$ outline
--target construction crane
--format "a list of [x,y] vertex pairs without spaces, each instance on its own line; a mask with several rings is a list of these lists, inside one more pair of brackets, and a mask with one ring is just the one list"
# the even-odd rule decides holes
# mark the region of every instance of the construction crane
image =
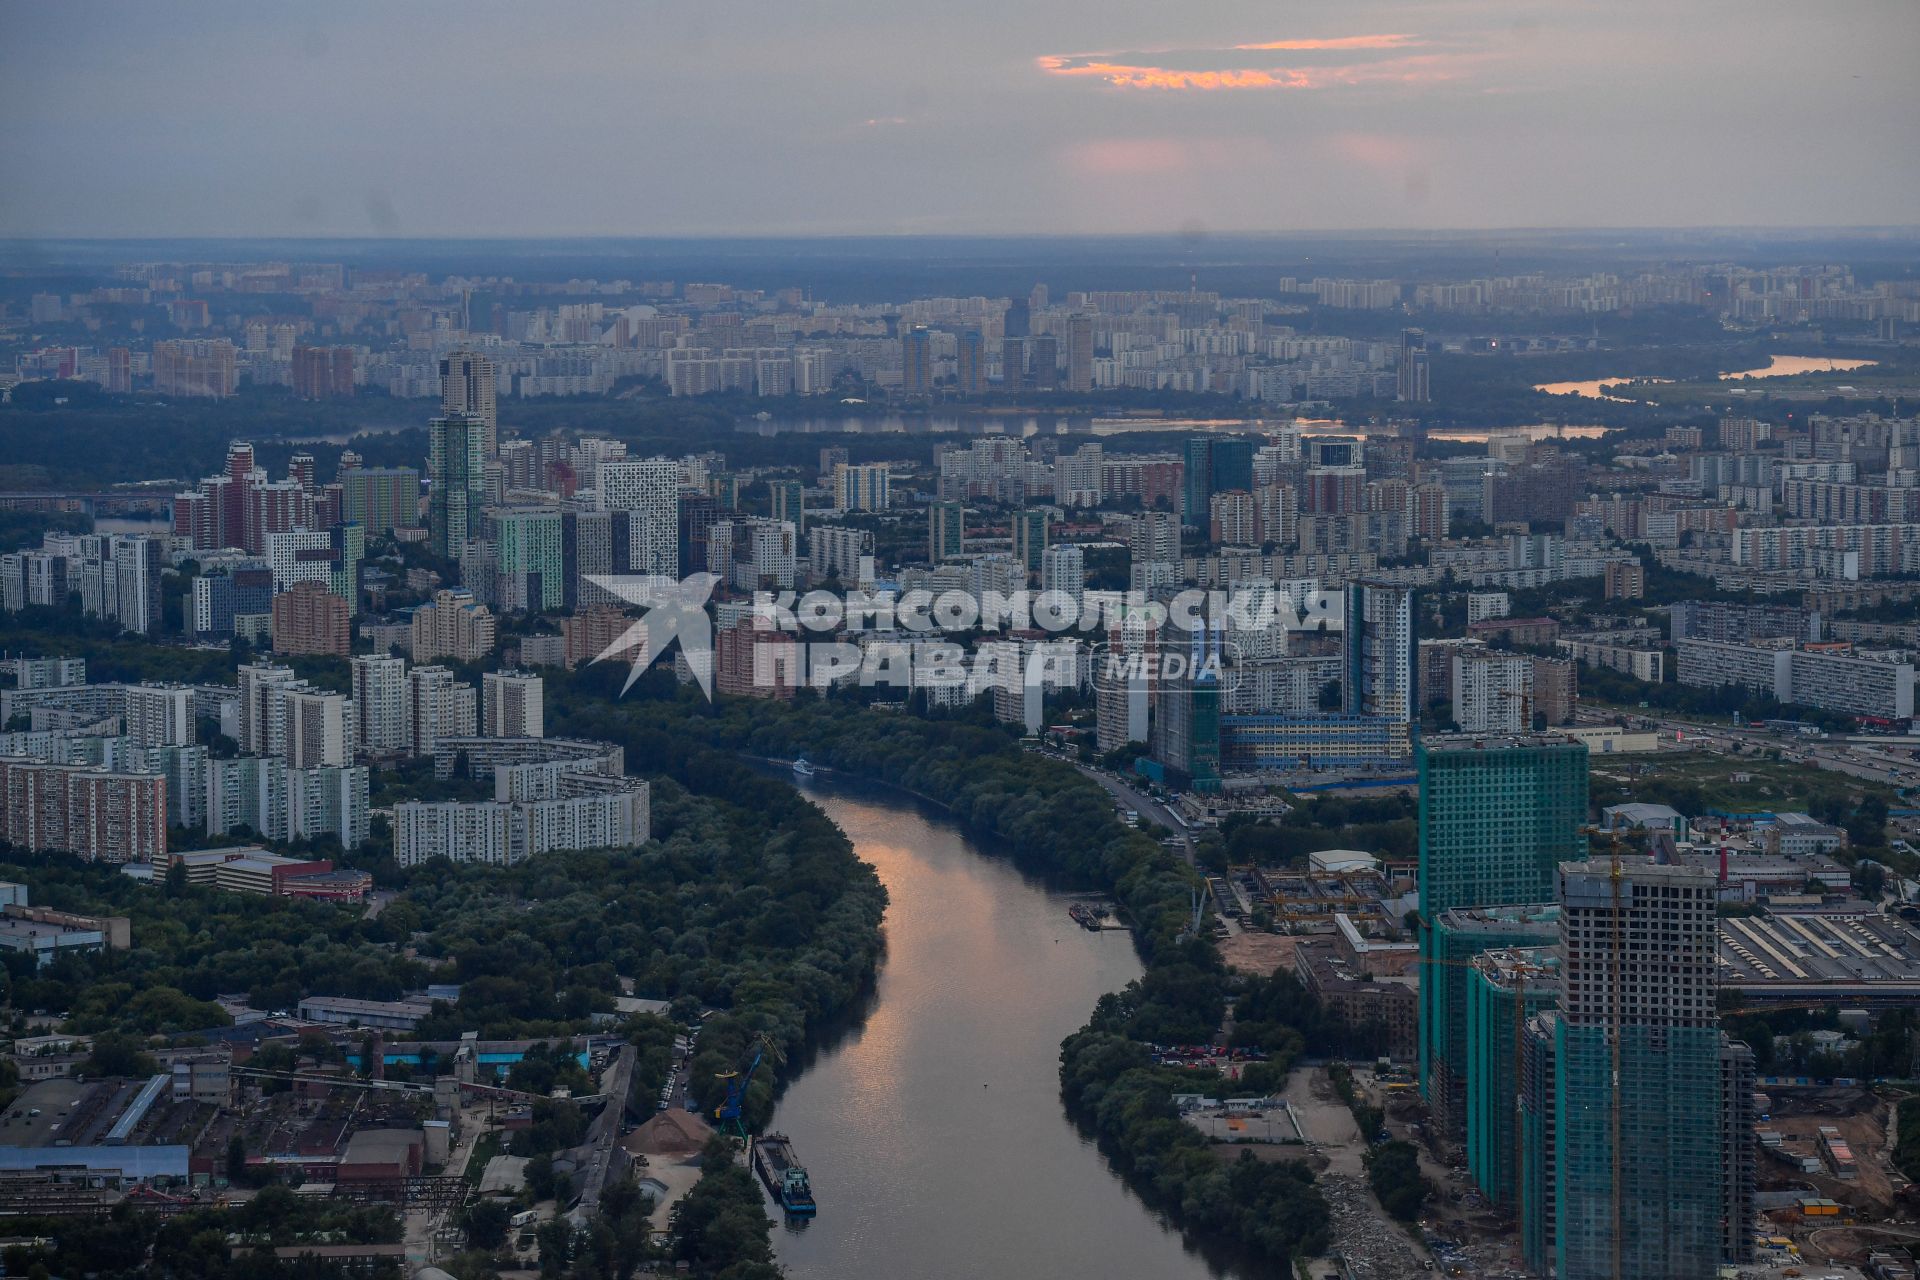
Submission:
[[726,1081],[726,1093],[714,1112],[720,1131],[743,1139],[747,1136],[741,1117],[746,1092],[762,1062],[770,1059],[776,1068],[783,1059],[778,1047],[763,1033],[755,1038],[751,1059],[743,1071],[738,1069],[716,1074],[716,1079]]

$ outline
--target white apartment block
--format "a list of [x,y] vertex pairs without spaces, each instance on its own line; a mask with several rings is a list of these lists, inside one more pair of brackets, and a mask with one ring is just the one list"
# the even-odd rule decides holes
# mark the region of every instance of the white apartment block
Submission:
[[206,761],[206,828],[210,835],[228,834],[244,826],[262,838],[279,841],[336,835],[345,849],[355,848],[367,838],[369,826],[369,772],[364,766],[292,769],[283,758],[252,756]]
[[1055,593],[1073,601],[1077,611],[1084,597],[1086,581],[1085,556],[1081,546],[1070,544],[1058,544],[1045,548],[1041,557],[1041,588],[1043,593]]
[[352,693],[359,749],[373,755],[403,754],[411,746],[408,707],[407,663],[402,657],[377,655],[358,655],[351,660]]
[[1462,732],[1478,734],[1524,734],[1530,730],[1533,661],[1526,655],[1482,653],[1454,655],[1451,664],[1451,693],[1453,717]]
[[334,570],[329,558],[332,542],[330,534],[325,530],[292,530],[267,535],[267,558],[273,576],[273,589],[276,595],[290,590],[297,582],[312,581],[331,588]]
[[1837,652],[1798,650],[1788,641],[1759,645],[1732,644],[1686,638],[1676,642],[1678,682],[1703,688],[1734,684],[1764,692],[1779,701],[1842,713],[1902,720],[1913,717],[1916,679],[1913,663]]
[[196,740],[196,724],[193,705],[193,689],[183,685],[130,685],[125,688],[123,724],[126,735],[142,746],[192,745]]
[[1510,617],[1510,595],[1505,592],[1492,592],[1482,593],[1474,592],[1467,595],[1467,623]]
[[626,784],[613,789],[527,801],[448,802],[440,803],[407,802],[394,806],[395,856],[400,866],[415,866],[435,858],[506,866],[552,851],[631,847],[646,842],[650,833],[650,797],[648,783],[623,779]]
[[1556,646],[1577,662],[1622,673],[1649,683],[1661,683],[1664,678],[1664,653],[1657,649],[1562,638],[1555,641]]
[[835,578],[849,585],[862,581],[862,560],[872,557],[873,535],[869,531],[821,525],[815,525],[808,530],[810,568],[815,576],[825,578]]
[[[279,693],[273,704],[286,721],[281,737],[285,749],[274,754],[284,754],[293,769],[306,769],[326,767],[341,768],[352,764],[358,736],[355,729],[353,703],[347,695],[318,691],[289,689]],[[276,736],[270,731],[269,742]]]
[[507,671],[483,674],[481,736],[515,738],[544,737],[543,698],[544,682],[542,677],[527,672]]
[[436,742],[441,738],[477,736],[478,731],[478,705],[476,693],[472,686],[455,682],[451,669],[435,666],[414,667],[408,674],[408,732],[412,753],[422,755],[432,754]]

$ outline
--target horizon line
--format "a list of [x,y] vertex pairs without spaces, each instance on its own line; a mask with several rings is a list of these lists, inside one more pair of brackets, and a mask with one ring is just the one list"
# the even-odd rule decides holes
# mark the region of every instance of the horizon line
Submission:
[[51,243],[103,244],[164,241],[343,241],[373,243],[423,243],[501,241],[570,242],[672,240],[703,242],[759,240],[820,241],[851,240],[1127,240],[1182,239],[1202,244],[1213,238],[1447,236],[1696,233],[1733,234],[1811,232],[1891,233],[1920,235],[1920,223],[1743,223],[1523,224],[1465,227],[1422,226],[1265,228],[1147,231],[744,231],[560,232],[457,232],[420,234],[249,232],[236,233],[66,234],[43,235],[0,233],[0,245]]

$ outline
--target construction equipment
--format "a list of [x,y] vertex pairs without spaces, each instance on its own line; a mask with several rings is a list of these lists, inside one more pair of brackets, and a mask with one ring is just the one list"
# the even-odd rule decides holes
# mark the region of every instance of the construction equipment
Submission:
[[741,1116],[746,1092],[762,1062],[770,1059],[776,1068],[783,1058],[778,1046],[763,1033],[754,1038],[752,1057],[743,1071],[738,1069],[716,1074],[716,1078],[727,1082],[725,1095],[714,1111],[718,1130],[744,1140],[747,1135]]

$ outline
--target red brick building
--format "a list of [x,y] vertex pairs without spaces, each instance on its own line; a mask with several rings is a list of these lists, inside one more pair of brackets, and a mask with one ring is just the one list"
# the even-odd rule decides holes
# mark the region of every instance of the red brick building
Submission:
[[274,597],[272,605],[272,628],[273,648],[276,653],[295,655],[329,655],[348,656],[351,651],[351,626],[349,604],[317,581],[295,583],[291,589]]

